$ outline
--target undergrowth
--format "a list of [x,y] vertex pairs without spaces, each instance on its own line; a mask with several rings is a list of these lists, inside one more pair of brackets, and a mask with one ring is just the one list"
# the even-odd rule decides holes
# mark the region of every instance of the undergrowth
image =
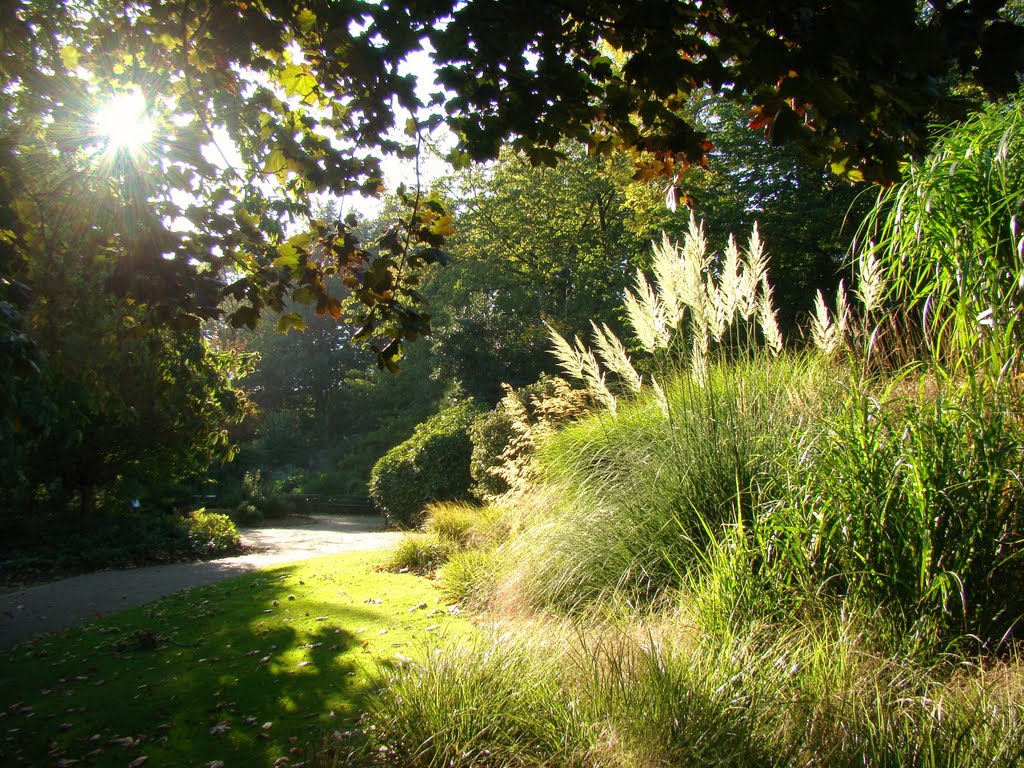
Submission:
[[[721,260],[708,257],[702,230],[693,222],[683,246],[656,245],[653,285],[641,273],[625,305],[636,343],[625,345],[606,326],[594,327],[594,352],[580,339],[553,338],[557,359],[603,408],[540,440],[522,482],[492,504],[507,522],[483,547],[464,549],[440,571],[448,593],[486,607],[496,622],[489,642],[445,651],[388,676],[365,723],[376,751],[389,764],[428,766],[1012,766],[1024,763],[1024,677],[1018,645],[1024,623],[1024,422],[1021,417],[1018,300],[1024,239],[1017,232],[1021,176],[1007,173],[1019,135],[1019,100],[1011,110],[992,110],[964,127],[982,138],[944,138],[939,157],[881,202],[867,227],[886,236],[857,255],[858,274],[850,292],[842,285],[831,304],[819,293],[809,327],[817,351],[787,354],[775,324],[763,247],[755,230],[744,253],[732,242]],[[1000,256],[975,275],[985,290],[959,290],[959,247],[972,210],[946,210],[925,228],[932,192],[950,191],[942,206],[954,206],[989,187],[999,196],[980,221],[967,258],[983,262],[989,247]],[[923,302],[929,312],[912,341],[897,350],[894,329],[908,324]],[[958,173],[956,151],[999,139]],[[925,243],[931,262],[907,267],[915,244]]]

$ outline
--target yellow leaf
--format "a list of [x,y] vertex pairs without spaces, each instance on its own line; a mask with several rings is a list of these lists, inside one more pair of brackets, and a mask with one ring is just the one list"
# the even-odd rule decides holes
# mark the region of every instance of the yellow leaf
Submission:
[[304,232],[293,236],[287,240],[287,244],[296,248],[300,248],[304,249],[308,247],[312,238],[311,232]]
[[80,54],[78,50],[71,45],[65,45],[60,51],[60,55],[66,69],[73,70],[77,68],[80,58]]
[[448,214],[437,219],[430,227],[431,232],[440,236],[445,237],[449,236],[455,233],[455,229],[452,225],[454,218]]
[[167,33],[163,33],[155,39],[168,50],[173,50],[181,46],[181,41],[179,38]]
[[297,172],[302,170],[302,164],[294,159],[289,159],[280,148],[274,148],[268,155],[263,170],[265,174],[275,174],[282,183],[286,181],[289,171],[295,171]]
[[286,243],[278,247],[279,256],[273,260],[272,265],[276,268],[285,268],[296,269],[299,264],[300,258],[298,250],[294,247]]
[[287,96],[297,95],[302,97],[303,101],[309,104],[316,104],[319,100],[319,85],[308,66],[291,65],[285,68],[280,75],[280,82]]
[[317,21],[316,15],[310,9],[304,9],[297,15],[297,22],[301,31],[306,34],[310,33],[316,25]]

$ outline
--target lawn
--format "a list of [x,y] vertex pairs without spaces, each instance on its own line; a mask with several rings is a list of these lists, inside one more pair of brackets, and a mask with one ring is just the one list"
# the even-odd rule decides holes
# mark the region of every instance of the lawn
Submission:
[[279,566],[210,586],[194,589],[80,628],[23,644],[0,657],[0,754],[3,765],[176,766],[295,766],[311,760],[316,753],[347,752],[356,718],[376,672],[422,654],[437,637],[451,639],[472,634],[474,628],[443,601],[433,582],[412,575],[375,572],[380,553],[355,553]]

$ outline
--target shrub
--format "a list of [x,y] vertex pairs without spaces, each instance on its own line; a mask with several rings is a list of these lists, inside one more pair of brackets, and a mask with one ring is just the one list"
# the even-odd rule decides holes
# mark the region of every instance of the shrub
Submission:
[[493,499],[522,484],[528,477],[528,467],[538,442],[557,426],[582,417],[591,410],[591,398],[586,391],[573,389],[561,378],[546,376],[535,383],[515,390],[505,384],[505,395],[493,410],[477,417],[471,426],[470,433],[473,444],[471,471],[474,482],[473,492],[476,497],[485,500]]
[[260,521],[263,519],[263,513],[254,505],[246,501],[240,501],[232,513],[233,519],[238,523],[245,525],[251,525]]
[[238,532],[227,516],[201,510],[187,517],[157,512],[100,512],[84,522],[79,516],[51,518],[32,531],[27,531],[17,545],[0,554],[0,577],[15,581],[43,574],[63,574],[109,568],[124,568],[221,556],[237,552],[241,546]]
[[388,451],[373,467],[369,490],[371,499],[392,524],[414,525],[428,502],[467,499],[472,479],[470,472],[471,445],[468,428],[477,413],[473,401],[466,401],[445,409],[418,426],[409,439]]
[[181,522],[189,542],[193,554],[199,557],[210,558],[238,552],[241,547],[241,541],[236,526],[227,515],[209,512],[204,509],[199,509],[182,518]]
[[265,516],[269,518],[282,518],[292,514],[296,514],[298,507],[296,499],[287,494],[277,493],[265,502],[263,509]]

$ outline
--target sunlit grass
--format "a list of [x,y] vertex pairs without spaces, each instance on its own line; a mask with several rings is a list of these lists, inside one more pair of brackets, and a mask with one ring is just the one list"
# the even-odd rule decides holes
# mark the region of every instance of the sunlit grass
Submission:
[[[0,712],[6,712],[0,738],[5,765],[49,765],[76,759],[97,766],[123,766],[145,755],[151,765],[204,765],[221,759],[228,765],[271,766],[282,757],[298,762],[328,743],[341,752],[351,748],[350,734],[377,669],[402,664],[407,657],[419,657],[433,639],[473,633],[470,626],[451,614],[434,583],[409,575],[376,572],[373,568],[380,553],[356,553],[286,565],[177,595],[69,632],[23,644],[0,657]],[[152,648],[140,632],[158,636]]]

